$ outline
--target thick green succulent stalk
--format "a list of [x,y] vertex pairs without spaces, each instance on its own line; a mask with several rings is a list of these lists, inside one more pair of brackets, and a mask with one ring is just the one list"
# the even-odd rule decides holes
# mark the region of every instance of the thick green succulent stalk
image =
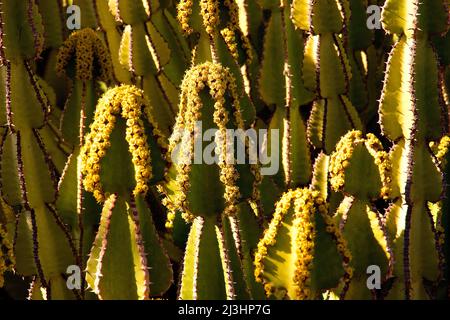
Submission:
[[167,148],[165,139],[153,117],[154,112],[144,96],[143,91],[131,86],[124,85],[107,91],[98,103],[92,125],[81,151],[81,165],[85,190],[93,193],[98,202],[103,204],[99,227],[87,263],[86,279],[89,286],[100,299],[148,299],[152,296],[160,296],[168,289],[172,281],[172,271],[169,259],[161,243],[152,219],[152,214],[145,198],[151,184],[163,179],[165,162],[163,154]]
[[388,297],[393,298],[420,299],[434,297],[437,284],[442,278],[442,248],[439,233],[440,221],[429,207],[429,203],[435,203],[440,200],[443,190],[443,176],[429,147],[429,141],[440,141],[445,129],[447,116],[440,98],[438,64],[436,53],[430,41],[431,36],[435,34],[446,34],[448,27],[448,10],[446,1],[388,1],[384,4],[382,20],[384,29],[398,38],[393,48],[388,63],[379,111],[383,134],[395,144],[391,152],[393,172],[392,197],[394,202],[387,212],[387,226],[390,238],[394,241],[394,254],[396,261],[394,273],[397,279]]
[[[306,89],[302,77],[303,51],[304,36],[302,31],[297,29],[290,18],[291,1],[260,1],[261,8],[271,13],[264,27],[264,37],[259,75],[257,81],[260,95],[262,100],[267,106],[275,107],[275,111],[268,129],[279,129],[278,153],[280,158],[281,169],[273,179],[282,189],[308,185],[311,178],[312,169],[306,130],[300,107],[313,101],[314,94]],[[273,136],[269,134],[268,146],[272,145]],[[269,147],[269,153],[275,151]]]
[[[349,0],[348,5],[350,15],[345,31],[344,44],[346,48],[352,75],[349,81],[349,88],[348,96],[360,115],[360,117],[365,127],[376,124],[377,116],[379,94],[382,88],[382,82],[384,67],[384,50],[379,50],[377,42],[381,32],[375,30],[371,30],[367,24],[368,19],[367,10],[369,6],[378,4],[376,0]],[[377,21],[369,20],[370,24]]]
[[[95,232],[95,226],[99,221],[91,216],[99,209],[92,195],[84,191],[82,185],[81,163],[79,158],[80,150],[83,145],[87,129],[93,120],[96,103],[99,97],[97,81],[110,82],[112,77],[112,64],[107,50],[102,41],[92,29],[87,28],[72,33],[63,44],[58,52],[56,70],[62,79],[65,74],[72,79],[68,97],[58,124],[63,135],[65,142],[69,144],[72,150],[58,184],[58,191],[59,195],[56,204],[56,208],[65,222],[72,226],[72,231],[78,245],[78,265],[83,270],[87,259],[85,252],[90,248]],[[88,216],[84,217],[86,212]]]
[[[186,248],[179,292],[179,299],[215,299],[256,298],[260,296],[262,288],[256,285],[251,269],[251,249],[256,243],[259,233],[259,226],[252,208],[258,207],[260,174],[258,164],[236,164],[235,149],[230,149],[235,142],[227,136],[227,129],[244,130],[244,125],[239,106],[239,100],[235,83],[230,71],[218,64],[207,62],[192,68],[187,74],[183,82],[179,115],[170,142],[169,153],[172,157],[172,166],[168,174],[166,187],[167,197],[165,203],[174,216],[175,210],[180,210],[184,219],[192,224]],[[209,129],[215,130],[214,142],[206,143],[202,140],[203,132]],[[210,164],[208,159],[197,158],[207,154],[207,149],[215,160]],[[246,153],[248,155],[248,142],[244,140]],[[198,127],[201,120],[202,128]]]
[[[105,5],[105,1],[96,1],[96,8],[101,24],[105,30],[110,47],[114,51],[113,62],[117,76],[143,88],[152,106],[158,111],[154,115],[162,131],[166,136],[170,136],[170,130],[174,123],[178,107],[179,86],[189,62],[187,55],[186,45],[179,29],[170,11],[160,4],[159,0],[148,1],[144,0],[113,0],[108,2],[108,6]],[[123,33],[118,35],[115,25],[123,26]],[[123,74],[123,70],[127,70],[129,74]]]
[[306,188],[302,189],[290,190],[283,195],[277,204],[273,218],[258,245],[258,249],[255,256],[255,275],[258,280],[264,283],[267,296],[279,299],[319,299],[325,291],[339,286],[343,288],[341,298],[345,298],[345,293],[353,274],[353,269],[350,265],[352,258],[347,246],[346,241],[337,227],[328,209],[328,205],[318,191],[313,191]]
[[309,32],[309,36],[306,42],[302,69],[304,83],[307,89],[315,93],[315,100],[308,123],[308,140],[317,148],[322,148],[328,155],[332,152],[340,137],[353,128],[361,130],[362,124],[357,112],[348,96],[349,90],[349,83],[352,78],[352,72],[344,43],[345,39],[342,35],[343,29],[349,25],[350,10],[348,1],[319,0],[315,1],[309,0],[294,0],[292,7],[292,18],[296,26],[301,29]]
[[67,156],[58,145],[60,135],[49,125],[48,120],[52,110],[49,88],[42,79],[37,76],[34,71],[33,61],[40,58],[44,45],[44,28],[39,10],[34,0],[17,2],[7,0],[1,2],[0,30],[1,48],[0,53],[2,93],[1,98],[4,105],[0,116],[3,122],[1,145],[1,194],[6,204],[14,209],[15,221],[7,226],[8,232],[14,234],[14,252],[16,263],[15,272],[24,276],[36,275],[47,298],[73,298],[77,292],[70,293],[61,276],[66,270],[67,266],[74,264],[74,247],[67,229],[60,217],[52,208],[57,196],[57,180],[62,171]]
[[[343,237],[348,241],[348,248],[353,258],[351,264],[354,270],[354,274],[349,286],[345,299],[370,299],[377,296],[375,292],[371,292],[367,285],[367,268],[374,265],[380,267],[382,280],[385,281],[391,276],[393,260],[388,242],[382,215],[378,211],[374,202],[379,199],[388,197],[391,180],[391,170],[388,153],[384,151],[381,142],[372,134],[367,134],[366,138],[360,131],[349,131],[338,143],[335,152],[331,155],[330,166],[330,183],[335,192],[341,191],[346,195],[337,210],[335,218]],[[361,185],[361,177],[364,177],[364,183]]]
[[[59,49],[63,42],[68,31],[64,21],[65,12],[63,6],[62,1],[48,0],[37,1],[37,6],[42,17],[42,21],[45,32],[44,33],[44,47],[43,56],[47,58],[45,60],[40,60],[39,64],[45,65],[38,71],[42,77],[50,86],[54,90],[54,94],[56,98],[56,105],[61,105],[64,103],[67,93],[66,83],[59,78],[55,71],[57,60],[57,56]],[[59,116],[54,111],[53,111],[55,117]]]

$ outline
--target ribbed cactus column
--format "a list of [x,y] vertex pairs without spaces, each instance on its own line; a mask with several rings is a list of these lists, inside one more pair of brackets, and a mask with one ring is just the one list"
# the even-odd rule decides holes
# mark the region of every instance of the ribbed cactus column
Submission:
[[[328,205],[318,191],[312,191],[308,189],[297,189],[285,192],[277,204],[273,218],[258,245],[258,250],[255,256],[255,275],[259,281],[264,283],[267,296],[271,298],[300,300],[320,298],[325,291],[339,286],[346,288],[352,278],[353,270],[349,264],[352,258],[348,250],[347,245],[328,210]],[[344,298],[346,289],[340,297]]]
[[121,66],[115,65],[115,69],[124,68],[131,73],[131,82],[144,90],[153,108],[158,111],[154,116],[158,123],[161,130],[166,136],[170,136],[170,130],[173,125],[178,107],[178,98],[179,94],[178,87],[188,63],[182,47],[184,43],[177,38],[177,31],[166,27],[173,18],[170,13],[160,4],[159,0],[113,0],[108,2],[108,8],[104,7],[106,2],[96,1],[96,8],[102,25],[114,25],[108,16],[107,8],[115,20],[115,24],[123,26],[119,47],[117,48],[117,35],[115,31],[106,29],[108,39],[112,41],[110,45],[119,50],[113,54],[119,55],[113,58],[113,62]]
[[[94,112],[98,98],[98,91],[97,81],[110,82],[112,77],[112,66],[108,51],[94,30],[88,28],[73,32],[63,44],[58,52],[56,70],[61,79],[65,75],[72,79],[70,91],[58,124],[63,135],[65,142],[69,144],[72,150],[58,184],[58,198],[55,206],[65,222],[72,225],[72,232],[78,243],[78,263],[83,270],[87,258],[85,253],[89,249],[95,233],[94,225],[98,222],[94,219],[85,218],[85,212],[90,216],[99,210],[92,195],[84,191],[82,185],[81,165],[79,159],[80,149],[83,145],[86,132],[94,117]],[[86,223],[90,220],[95,222]]]
[[152,220],[152,214],[145,199],[151,183],[156,182],[163,178],[165,164],[163,152],[167,148],[164,138],[153,117],[153,112],[142,91],[134,87],[125,85],[108,90],[99,101],[91,128],[81,152],[82,171],[84,179],[84,186],[87,191],[92,192],[97,201],[103,204],[99,227],[88,259],[86,278],[90,288],[102,299],[147,299],[151,296],[159,296],[169,288],[172,280],[172,270],[169,261]]
[[[229,70],[220,65],[208,62],[194,67],[187,73],[183,82],[179,116],[171,138],[169,150],[173,163],[168,175],[166,204],[171,211],[180,210],[185,220],[192,223],[185,254],[179,292],[179,299],[226,299],[258,297],[258,289],[252,273],[250,251],[255,242],[249,238],[249,233],[258,234],[259,228],[252,211],[247,203],[256,203],[259,199],[258,185],[260,181],[258,164],[236,164],[234,142],[227,134],[227,129],[244,129],[235,82]],[[210,143],[203,140],[203,134],[209,130],[215,130],[215,135],[209,138]],[[212,156],[215,160],[211,163],[209,158],[203,158],[204,154]]]
[[[388,153],[384,151],[380,141],[372,134],[367,134],[366,138],[360,131],[350,131],[338,142],[335,152],[331,155],[330,166],[330,183],[335,192],[342,191],[346,196],[337,209],[336,219],[343,236],[348,242],[348,247],[353,259],[350,264],[354,270],[354,274],[349,286],[345,299],[370,299],[378,296],[367,287],[367,267],[376,265],[381,269],[381,281],[385,282],[392,273],[393,257],[391,253],[382,216],[377,209],[375,203],[378,199],[388,197],[391,180],[391,168]],[[365,183],[361,183],[363,177]]]
[[8,225],[8,233],[14,233],[14,252],[16,260],[15,270],[18,275],[29,276],[36,275],[46,298],[74,298],[73,294],[68,290],[62,275],[69,265],[75,264],[74,247],[70,245],[70,236],[60,217],[52,208],[56,195],[57,176],[60,175],[65,161],[65,155],[55,142],[59,139],[49,125],[48,119],[53,107],[50,101],[48,88],[44,81],[36,76],[33,66],[34,61],[40,57],[44,44],[44,33],[42,19],[35,1],[15,1],[5,0],[0,3],[0,60],[2,72],[0,81],[3,87],[1,99],[4,106],[0,112],[2,121],[6,126],[1,129],[1,186],[2,196],[7,205],[13,207],[16,217],[15,223]]
[[350,13],[347,1],[325,0],[294,0],[292,7],[292,19],[297,27],[310,33],[305,48],[303,64],[303,80],[307,89],[317,94],[308,123],[308,138],[315,147],[323,149],[327,154],[331,153],[342,135],[353,128],[361,130],[362,125],[357,112],[347,95],[349,84],[352,74],[343,39],[340,35],[344,27],[347,26]]
[[[350,16],[344,32],[344,44],[346,48],[352,75],[349,81],[349,88],[348,96],[357,110],[364,125],[371,128],[377,125],[378,100],[382,86],[382,82],[384,67],[384,57],[385,53],[382,46],[382,30],[369,29],[367,9],[371,6],[377,5],[377,0],[349,0],[348,5]],[[370,24],[378,21],[369,20]]]
[[[282,188],[293,188],[307,185],[310,181],[312,168],[305,126],[300,108],[314,100],[314,94],[306,89],[302,77],[304,39],[303,32],[295,27],[290,18],[291,5],[292,1],[282,0],[284,1],[273,0],[275,1],[259,1],[261,8],[270,14],[264,29],[264,37],[260,67],[257,81],[260,95],[263,102],[274,111],[269,128],[279,130],[277,145],[278,149],[280,168],[279,172],[273,177],[276,183]],[[268,149],[271,153],[276,150],[271,150],[273,138],[269,131]]]
[[394,35],[397,40],[389,58],[383,91],[379,109],[382,133],[395,144],[391,152],[393,169],[392,199],[396,202],[388,209],[387,224],[389,234],[394,243],[394,254],[396,262],[394,273],[397,279],[388,297],[395,298],[418,299],[433,297],[437,283],[442,277],[442,248],[439,234],[440,220],[430,209],[430,204],[440,200],[443,190],[443,175],[429,149],[429,142],[440,140],[443,134],[446,116],[440,97],[438,82],[438,63],[435,51],[429,42],[432,34],[446,34],[448,27],[448,9],[444,1],[395,1],[389,0],[384,4],[382,21],[384,29],[389,33]]

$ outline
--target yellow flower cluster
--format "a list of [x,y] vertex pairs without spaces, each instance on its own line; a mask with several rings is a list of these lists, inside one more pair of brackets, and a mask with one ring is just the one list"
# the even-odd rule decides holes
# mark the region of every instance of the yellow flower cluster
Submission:
[[[239,175],[234,165],[226,163],[227,145],[231,141],[225,141],[227,126],[232,118],[237,128],[244,129],[244,125],[239,105],[239,99],[234,79],[228,69],[210,62],[193,67],[186,75],[181,86],[180,107],[173,134],[170,139],[169,154],[173,151],[180,141],[182,133],[186,131],[193,137],[195,130],[195,123],[201,119],[201,110],[203,103],[200,94],[204,90],[209,89],[209,94],[214,102],[214,109],[213,120],[220,133],[216,138],[217,150],[219,156],[220,180],[225,186],[224,198],[226,203],[225,214],[233,215],[236,211],[236,203],[240,195],[236,182]],[[180,191],[175,197],[173,208],[182,208],[183,216],[187,221],[192,221],[194,215],[190,212],[187,197],[190,186],[189,181],[190,165],[184,164],[179,166],[177,181]],[[182,155],[193,156],[194,142],[191,138],[188,143],[183,143]],[[234,114],[230,115],[225,106],[225,95],[230,95]],[[182,161],[182,163],[189,163],[189,161]]]
[[[446,135],[441,139],[439,143],[431,142],[430,146],[435,156],[439,163],[441,170],[445,170],[448,164],[447,159],[450,149],[450,136]],[[437,241],[438,246],[443,247],[445,243],[445,230],[442,225],[442,221],[441,217],[443,212],[443,201],[438,202],[433,204],[429,203],[428,205],[433,215],[440,218],[434,220],[437,222],[435,227],[438,238]]]
[[84,186],[87,191],[93,192],[95,197],[99,202],[103,202],[109,195],[104,193],[101,182],[100,171],[101,173],[100,163],[110,145],[109,139],[116,122],[116,117],[119,116],[126,120],[126,137],[135,170],[135,177],[136,185],[133,192],[135,195],[140,194],[145,194],[148,190],[148,182],[152,176],[151,157],[144,125],[142,118],[146,118],[149,123],[153,126],[153,134],[157,139],[161,148],[165,149],[164,139],[151,115],[151,108],[146,99],[142,90],[132,86],[122,85],[122,86],[111,89],[105,93],[99,101],[95,114],[94,121],[91,126],[91,131],[86,137],[85,144],[81,151],[82,172],[84,176]]
[[[273,218],[269,226],[265,231],[263,239],[259,242],[255,258],[255,276],[258,281],[264,282],[264,261],[268,254],[268,247],[275,245],[278,231],[286,215],[290,213],[294,215],[292,229],[293,245],[292,250],[296,257],[295,270],[295,274],[293,280],[296,288],[295,299],[308,299],[313,298],[310,288],[311,283],[311,271],[313,266],[315,239],[316,234],[315,217],[318,213],[323,218],[326,226],[326,232],[330,234],[335,242],[339,252],[343,259],[343,267],[345,272],[342,278],[345,283],[349,282],[353,274],[353,270],[350,266],[351,255],[347,248],[346,242],[339,231],[336,227],[332,218],[328,213],[328,207],[318,191],[312,191],[308,189],[297,189],[286,192],[277,204]],[[265,283],[266,294],[269,296],[273,290],[271,283]]]
[[[89,28],[87,28],[73,32],[60,48],[57,57],[57,61],[56,70],[58,75],[64,75],[66,71],[65,71],[72,59],[75,58],[76,74],[76,79],[86,81],[93,79],[94,75],[94,72],[99,72],[98,79],[109,82],[112,77],[112,62],[108,51],[101,40],[98,36],[95,31]],[[94,70],[94,64],[99,66],[99,70]]]
[[235,38],[236,36],[234,30],[227,27],[221,30],[221,34],[224,39],[225,43],[226,43],[231,54],[235,60],[239,59],[239,55],[237,47],[236,39]]
[[383,198],[387,199],[390,193],[392,178],[392,168],[388,153],[384,151],[381,143],[377,137],[370,133],[364,138],[362,133],[356,130],[352,130],[345,135],[338,143],[336,147],[336,151],[331,155],[330,162],[330,184],[334,191],[342,191],[345,183],[345,170],[350,164],[354,149],[356,145],[364,143],[365,146],[374,159],[374,162],[378,168],[382,184],[380,194]]
[[253,57],[253,53],[252,51],[250,42],[247,36],[245,36],[239,26],[239,8],[235,0],[225,0],[224,5],[228,8],[229,12],[230,20],[228,24],[228,27],[222,30],[221,33],[231,53],[235,59],[238,59],[237,47],[236,38],[236,33],[240,34],[240,39],[242,43],[242,46],[247,56],[247,62],[249,65]]
[[432,142],[430,145],[437,159],[441,165],[442,169],[443,168],[447,165],[446,160],[446,156],[448,155],[450,147],[450,136],[446,135],[441,140],[438,144]]
[[3,276],[4,272],[9,271],[11,271],[13,267],[15,262],[12,245],[8,239],[7,240],[7,236],[5,228],[0,224],[0,289],[4,284],[4,280]]
[[203,18],[203,23],[206,29],[206,31],[209,35],[213,35],[219,22],[219,1],[217,0],[200,0],[200,8],[201,14]]
[[345,135],[338,143],[336,146],[336,151],[331,155],[330,162],[330,184],[334,191],[340,191],[344,187],[345,181],[345,170],[350,164],[350,160],[352,156],[354,150],[354,146],[361,143],[365,143],[361,132],[356,130],[352,130]]
[[193,0],[182,0],[178,3],[177,8],[177,18],[180,24],[182,29],[187,35],[192,34],[193,30],[189,23],[190,18],[192,14]]
[[365,143],[369,152],[374,158],[377,166],[379,170],[382,183],[382,187],[380,196],[387,200],[391,192],[392,182],[392,166],[388,152],[384,151],[382,144],[378,138],[372,133],[367,133]]

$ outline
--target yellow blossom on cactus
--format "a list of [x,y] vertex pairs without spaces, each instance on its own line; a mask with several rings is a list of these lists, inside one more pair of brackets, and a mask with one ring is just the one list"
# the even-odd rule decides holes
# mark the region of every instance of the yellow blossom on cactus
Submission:
[[[63,44],[58,53],[57,60],[56,71],[60,76],[66,73],[66,70],[72,60],[75,62],[75,75],[77,79],[85,81],[93,79],[95,73],[99,72],[98,78],[107,82],[112,78],[112,64],[109,52],[95,31],[89,28],[86,28],[72,33],[69,37]],[[98,70],[94,70],[94,66],[98,66]]]
[[0,289],[4,284],[4,279],[3,274],[7,271],[11,271],[13,267],[15,262],[12,245],[7,238],[6,230],[3,225],[0,224]]
[[[383,146],[376,136],[372,134],[368,134],[364,139],[362,132],[356,130],[352,130],[342,137],[336,146],[336,151],[331,155],[330,162],[330,184],[334,191],[345,191],[345,185],[349,186],[353,184],[353,180],[347,176],[351,165],[353,167],[360,164],[359,170],[366,170],[370,163],[362,163],[361,159],[362,155],[358,152],[357,159],[354,159],[357,146],[361,146],[366,149],[371,158],[372,163],[377,169],[377,173],[375,173],[375,178],[380,185],[379,195],[386,199],[390,193],[392,169],[389,159],[389,154],[383,150]],[[369,193],[373,193],[371,183],[367,188]]]
[[[351,280],[352,269],[349,265],[351,255],[347,248],[347,244],[328,212],[328,206],[318,191],[312,191],[308,189],[296,189],[285,192],[276,205],[275,212],[269,226],[265,231],[263,237],[258,244],[254,262],[255,266],[255,278],[265,284],[266,294],[269,296],[280,290],[286,294],[291,299],[309,299],[314,298],[311,288],[312,274],[316,254],[315,250],[316,240],[320,226],[316,226],[317,216],[324,220],[324,228],[320,232],[325,231],[333,240],[342,259],[342,268],[343,272],[341,280],[345,285]],[[283,270],[277,270],[272,264],[274,255],[280,254],[285,251],[286,257],[288,266],[283,263]],[[278,243],[281,236],[290,238],[289,243]],[[270,268],[266,267],[271,264]]]
[[126,120],[126,135],[125,135],[135,172],[135,180],[136,184],[133,192],[135,195],[140,194],[144,194],[149,190],[148,182],[152,177],[152,170],[150,149],[147,140],[147,136],[145,132],[144,120],[150,123],[153,128],[153,133],[162,149],[166,148],[166,144],[164,138],[159,130],[157,125],[152,116],[151,108],[142,90],[132,86],[122,85],[122,86],[111,89],[104,94],[98,103],[90,133],[86,136],[85,143],[81,151],[82,167],[82,172],[84,176],[84,186],[87,191],[93,192],[95,197],[99,202],[103,202],[108,195],[104,192],[101,181],[101,161],[104,157],[108,149],[111,146],[110,137],[119,116]]

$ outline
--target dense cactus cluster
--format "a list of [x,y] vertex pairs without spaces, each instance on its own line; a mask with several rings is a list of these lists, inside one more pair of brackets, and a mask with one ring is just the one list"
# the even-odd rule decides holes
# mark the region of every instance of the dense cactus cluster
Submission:
[[[0,296],[24,299],[435,299],[450,298],[450,170],[450,114],[449,3],[445,0],[250,0],[0,0]],[[381,20],[369,22],[369,7],[381,10]]]

